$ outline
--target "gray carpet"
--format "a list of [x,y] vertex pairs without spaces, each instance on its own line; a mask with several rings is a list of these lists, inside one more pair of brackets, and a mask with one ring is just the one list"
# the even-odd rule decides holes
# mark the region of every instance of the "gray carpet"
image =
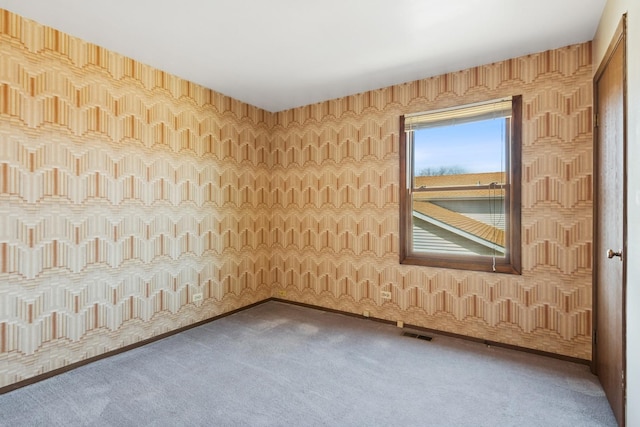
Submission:
[[191,330],[0,396],[0,426],[13,426],[429,426],[615,426],[614,418],[601,388],[586,366],[437,335],[431,342],[402,336],[400,329],[382,323],[275,302],[269,302]]

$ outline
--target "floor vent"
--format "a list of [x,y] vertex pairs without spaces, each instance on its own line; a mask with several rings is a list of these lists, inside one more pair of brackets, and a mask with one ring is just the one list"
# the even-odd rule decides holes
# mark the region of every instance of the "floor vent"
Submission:
[[432,339],[432,337],[415,333],[409,332],[405,332],[404,331],[403,336],[407,337],[420,339],[422,340],[431,341]]

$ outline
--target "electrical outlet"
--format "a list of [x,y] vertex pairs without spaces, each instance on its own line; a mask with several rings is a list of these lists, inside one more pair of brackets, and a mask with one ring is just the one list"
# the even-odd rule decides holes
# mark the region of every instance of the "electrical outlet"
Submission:
[[403,328],[404,326],[404,325],[403,321],[397,321],[397,327],[399,328]]
[[203,293],[195,293],[194,295],[193,293],[192,300],[194,302],[201,301],[203,298]]
[[286,291],[282,290],[280,290],[279,292],[278,290],[278,295],[281,297],[286,297]]
[[391,299],[392,297],[391,292],[389,291],[381,291],[380,294],[382,299]]
[[363,316],[368,318],[369,316],[370,318],[370,314],[369,311],[364,310],[366,311],[363,312]]

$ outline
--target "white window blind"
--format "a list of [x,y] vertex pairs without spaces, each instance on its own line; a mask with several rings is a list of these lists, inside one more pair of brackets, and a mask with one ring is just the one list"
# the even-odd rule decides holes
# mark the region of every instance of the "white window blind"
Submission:
[[496,118],[501,118],[511,116],[512,112],[512,97],[468,105],[466,105],[463,108],[457,107],[412,114],[405,116],[405,131],[409,131],[442,126],[449,126],[481,120],[486,120]]

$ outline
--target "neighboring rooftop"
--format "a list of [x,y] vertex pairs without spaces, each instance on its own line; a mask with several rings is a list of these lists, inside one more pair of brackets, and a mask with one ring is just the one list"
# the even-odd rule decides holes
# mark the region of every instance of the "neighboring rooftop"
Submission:
[[451,175],[423,176],[415,176],[415,187],[439,187],[460,186],[483,185],[488,185],[495,182],[504,184],[505,176],[504,172],[488,172],[484,173],[471,173]]
[[[427,189],[448,188],[460,186],[468,187],[460,190],[442,190],[414,192],[413,215],[414,249],[421,251],[454,252],[469,252],[485,254],[498,252],[504,253],[505,240],[503,203],[504,199],[504,189],[497,187],[485,188],[492,183],[504,184],[505,176],[503,172],[464,174],[437,176],[415,176],[415,186]],[[468,186],[483,186],[477,189]]]
[[504,230],[474,219],[467,216],[439,206],[433,203],[421,201],[414,201],[414,211],[425,216],[463,232],[481,239],[504,247],[505,241],[505,234]]

